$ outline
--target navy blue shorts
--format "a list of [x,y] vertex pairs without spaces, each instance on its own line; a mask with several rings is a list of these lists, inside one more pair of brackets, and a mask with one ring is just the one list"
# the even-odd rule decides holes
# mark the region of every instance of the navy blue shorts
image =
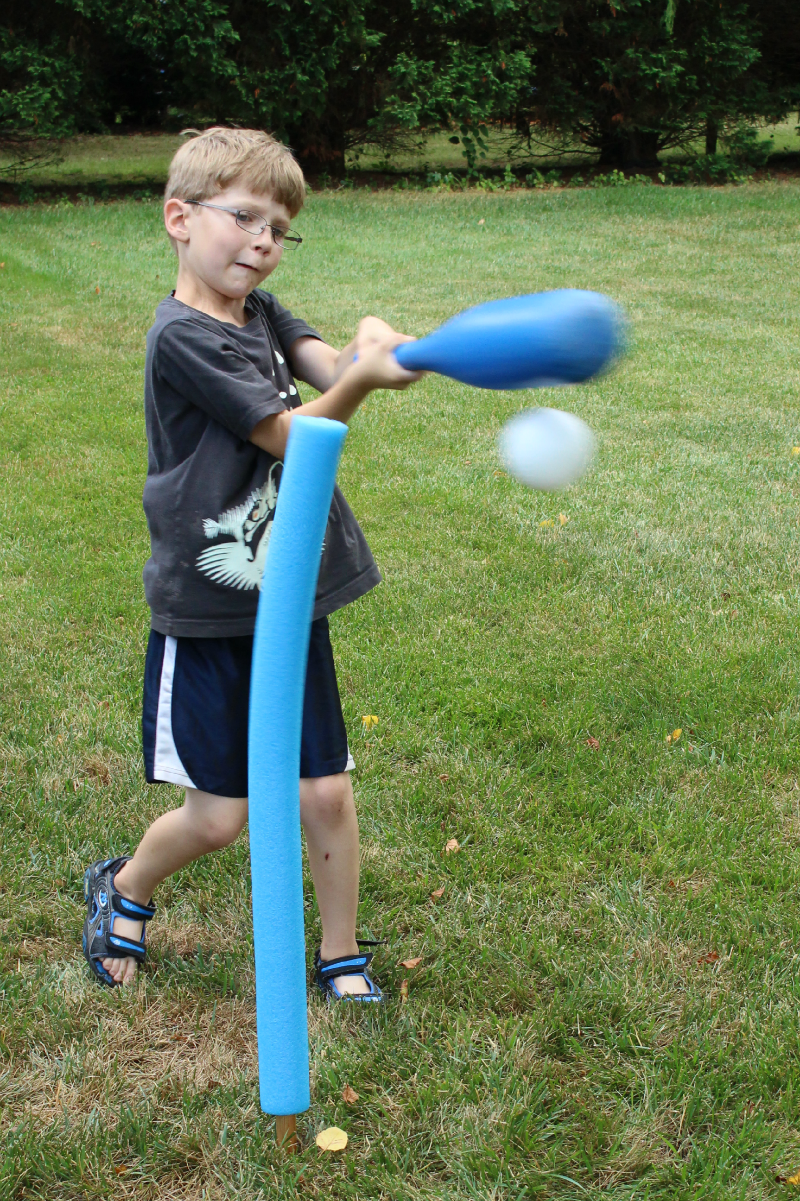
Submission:
[[[253,636],[221,638],[176,638],[151,631],[146,655],[142,727],[147,782],[168,782],[222,796],[247,797],[248,715]],[[300,775],[304,778],[337,774],[355,767],[349,752],[326,617],[312,623],[305,691],[301,745]]]

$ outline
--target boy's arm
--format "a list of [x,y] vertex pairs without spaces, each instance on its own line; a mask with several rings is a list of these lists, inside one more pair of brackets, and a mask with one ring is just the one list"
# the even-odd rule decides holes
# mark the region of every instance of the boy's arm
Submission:
[[[358,361],[346,364],[341,377],[337,379],[316,399],[295,409],[273,414],[260,421],[250,433],[249,440],[278,459],[283,459],[291,421],[297,413],[307,416],[320,416],[347,423],[360,404],[371,391],[379,388],[404,389],[421,378],[422,373],[405,371],[391,352],[401,342],[412,340],[390,330],[380,338],[376,337],[358,350]],[[312,341],[324,346],[315,339],[298,339],[297,341]]]
[[324,393],[340,378],[357,353],[360,357],[369,345],[380,343],[382,339],[396,333],[387,323],[376,317],[368,316],[360,321],[356,337],[341,351],[316,338],[306,336],[295,339],[288,351],[289,364],[295,377]]

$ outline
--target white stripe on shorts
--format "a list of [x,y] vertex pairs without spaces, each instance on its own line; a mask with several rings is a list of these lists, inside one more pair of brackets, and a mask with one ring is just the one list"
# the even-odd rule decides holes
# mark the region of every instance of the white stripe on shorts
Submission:
[[157,714],[154,763],[154,777],[158,780],[173,783],[187,788],[196,789],[181,760],[174,741],[171,720],[172,695],[177,643],[176,637],[166,636],[160,682]]
[[347,763],[345,767],[345,772],[350,772],[355,770],[356,766],[355,762],[348,744],[348,756]]

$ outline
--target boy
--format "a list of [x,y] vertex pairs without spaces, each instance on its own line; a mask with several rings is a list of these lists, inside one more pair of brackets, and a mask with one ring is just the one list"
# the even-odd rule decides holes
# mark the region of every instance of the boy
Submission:
[[[155,912],[151,899],[157,885],[186,864],[237,839],[247,819],[247,731],[250,665],[257,601],[292,411],[300,404],[292,373],[322,393],[302,411],[346,422],[374,388],[405,388],[420,377],[401,368],[390,351],[405,338],[374,317],[361,322],[356,339],[339,353],[258,286],[277,267],[284,252],[302,241],[289,226],[304,202],[304,178],[289,150],[261,131],[212,128],[184,143],[171,162],[163,218],[178,259],[177,288],[159,307],[147,339],[145,406],[149,453],[144,503],[153,549],[143,574],[153,622],[146,657],[142,728],[147,779],[184,786],[185,804],[155,820],[132,856],[98,860],[86,870],[83,950],[94,976],[109,987],[130,983],[145,955],[145,925]],[[362,532],[337,487],[328,521],[312,627],[304,706],[300,782],[301,814],[324,934],[315,959],[317,984],[328,997],[378,1001],[382,994],[366,972],[372,955],[360,953],[355,935],[359,860],[358,827],[349,774],[351,767],[327,625],[327,615],[375,587],[381,578]]]

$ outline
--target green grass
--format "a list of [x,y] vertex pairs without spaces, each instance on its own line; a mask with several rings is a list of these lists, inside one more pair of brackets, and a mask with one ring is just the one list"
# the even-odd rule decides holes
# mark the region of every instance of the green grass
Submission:
[[[504,195],[316,194],[296,224],[307,240],[272,282],[280,298],[339,343],[367,311],[421,334],[464,305],[513,292],[568,286],[598,288],[624,303],[634,323],[633,351],[615,376],[573,391],[494,395],[431,376],[410,393],[374,395],[352,422],[340,479],[385,572],[385,584],[332,621],[345,712],[358,765],[355,781],[363,835],[362,931],[389,938],[375,965],[390,1000],[380,1013],[329,1012],[311,997],[312,1108],[300,1120],[306,1151],[290,1162],[275,1150],[270,1121],[258,1112],[246,840],[185,870],[160,890],[148,969],[133,991],[108,993],[90,983],[79,951],[82,869],[96,855],[130,851],[151,819],[179,799],[175,789],[143,785],[137,724],[148,617],[139,574],[148,550],[140,499],[146,460],[141,396],[144,334],[175,270],[154,202],[0,210],[3,387],[0,435],[0,729],[3,796],[0,985],[0,1196],[4,1200],[340,1198],[418,1201],[770,1199],[792,1194],[779,1179],[800,1170],[798,1005],[800,846],[799,467],[800,187],[770,184],[709,190],[644,187]],[[529,493],[498,471],[494,439],[507,416],[538,401],[575,410],[598,432],[601,448],[593,474],[560,497]],[[321,1157],[312,1138],[331,1123],[348,1130],[347,1152]],[[318,940],[318,914],[307,885],[308,949]],[[378,714],[379,726],[362,735],[361,715]],[[346,1083],[360,1095],[350,1107],[340,1097]]]
[[[104,186],[113,189],[162,189],[166,178],[170,159],[182,140],[179,135],[154,133],[143,135],[87,135],[68,140],[63,145],[61,162],[44,166],[24,176],[27,186],[42,188],[97,189]],[[408,172],[433,171],[445,172],[463,170],[465,161],[461,145],[451,145],[447,132],[435,132],[430,135],[418,151],[396,152],[387,159],[385,154],[369,146],[348,155],[348,166],[351,171],[377,171],[401,175]],[[800,153],[797,117],[781,124],[764,127],[764,136],[773,136],[775,154]],[[509,139],[506,131],[492,129],[487,136],[487,157],[480,162],[482,169],[503,169],[509,160]],[[530,161],[542,169],[586,163],[586,156],[567,153]],[[666,151],[661,158],[666,161],[686,156],[684,151]],[[524,168],[525,160],[517,153],[513,161],[518,170]],[[703,146],[698,144],[697,153],[703,153]]]

